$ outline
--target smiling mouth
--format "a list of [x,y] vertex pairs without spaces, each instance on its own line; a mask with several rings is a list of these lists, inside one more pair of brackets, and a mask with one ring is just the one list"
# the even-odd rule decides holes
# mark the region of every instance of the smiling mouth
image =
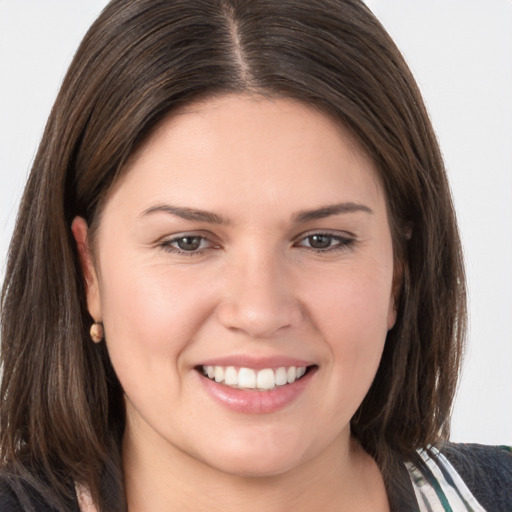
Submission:
[[250,368],[242,367],[238,368],[233,366],[199,366],[198,369],[202,375],[215,382],[235,389],[264,391],[268,391],[291,384],[303,377],[316,365],[310,366],[300,366],[280,367],[275,369],[267,368],[257,370]]

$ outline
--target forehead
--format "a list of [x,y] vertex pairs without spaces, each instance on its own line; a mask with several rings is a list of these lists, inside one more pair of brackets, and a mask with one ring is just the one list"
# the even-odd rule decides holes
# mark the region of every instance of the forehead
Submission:
[[374,166],[356,140],[338,123],[317,109],[291,99],[270,99],[259,96],[239,95],[227,95],[194,103],[166,117],[132,156],[114,189],[114,196],[120,191],[131,192],[141,199],[172,201],[196,207],[227,210],[230,204],[238,207],[252,203],[255,208],[268,208],[285,203],[300,208],[315,207],[319,204],[358,199],[375,201],[382,191]]
[[[190,143],[196,145],[194,149],[199,149],[197,143],[220,142],[230,146],[232,152],[243,149],[243,143],[249,142],[248,137],[255,143],[259,142],[270,146],[273,134],[279,133],[281,142],[295,142],[295,147],[300,146],[298,136],[307,137],[319,148],[333,143],[342,144],[345,151],[360,159],[364,159],[368,165],[372,166],[371,159],[358,141],[341,122],[314,105],[307,104],[301,101],[285,97],[270,97],[257,94],[241,93],[215,96],[193,102],[173,111],[159,123],[137,151],[130,158],[131,163],[170,136],[171,131],[174,139],[185,147]],[[181,133],[182,141],[177,141]]]

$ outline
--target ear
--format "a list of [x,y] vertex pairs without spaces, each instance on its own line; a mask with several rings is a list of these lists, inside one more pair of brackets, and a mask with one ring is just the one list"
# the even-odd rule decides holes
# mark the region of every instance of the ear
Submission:
[[100,298],[98,276],[94,265],[88,237],[88,226],[85,220],[81,217],[75,217],[72,223],[71,228],[77,247],[83,276],[86,288],[86,294],[88,310],[95,322],[102,322],[101,303]]

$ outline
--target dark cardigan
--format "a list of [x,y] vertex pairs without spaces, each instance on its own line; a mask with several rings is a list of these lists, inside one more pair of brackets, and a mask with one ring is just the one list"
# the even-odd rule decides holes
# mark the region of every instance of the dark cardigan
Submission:
[[[445,443],[440,449],[457,471],[480,504],[489,512],[512,512],[512,452],[507,447],[494,447],[475,444],[459,444]],[[56,512],[29,484],[3,476],[0,480],[0,512]],[[80,512],[76,498],[69,505],[67,512]],[[410,490],[412,501],[414,501],[412,484]],[[396,512],[414,512],[400,510]]]
[[512,512],[512,451],[507,447],[491,447],[475,444],[453,444],[447,443],[441,450],[462,478],[473,495],[487,512]]

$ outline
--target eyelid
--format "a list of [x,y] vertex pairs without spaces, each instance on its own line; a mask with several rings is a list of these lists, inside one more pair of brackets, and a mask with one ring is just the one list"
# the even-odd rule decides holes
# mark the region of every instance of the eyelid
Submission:
[[[215,249],[220,247],[220,243],[216,242],[214,235],[210,233],[202,231],[187,231],[179,233],[163,237],[156,242],[156,245],[163,250],[173,254],[191,256],[200,255],[210,249]],[[183,250],[173,244],[179,240],[188,237],[198,237],[209,243],[209,247],[203,247],[197,250],[191,251]]]
[[[300,235],[295,238],[294,246],[300,247],[318,252],[322,252],[325,253],[330,251],[347,249],[357,241],[357,237],[352,233],[344,231],[322,230],[311,230],[300,234]],[[338,241],[340,243],[321,249],[308,246],[300,245],[300,243],[315,235],[330,237]]]
[[293,238],[297,241],[309,236],[318,235],[330,236],[348,239],[357,239],[357,235],[349,231],[344,230],[330,229],[310,229],[299,234]]
[[[186,231],[174,234],[163,237],[155,243],[158,247],[167,252],[179,255],[184,255],[191,256],[200,255],[211,249],[217,249],[222,248],[216,236],[209,232],[199,231]],[[317,252],[324,253],[331,251],[347,249],[357,241],[356,235],[346,231],[322,230],[310,230],[299,235],[293,240],[293,246],[310,250]],[[190,251],[183,250],[173,244],[186,237],[198,237],[207,242],[209,246]],[[307,239],[315,235],[329,237],[339,242],[326,248],[316,248],[300,244]]]

